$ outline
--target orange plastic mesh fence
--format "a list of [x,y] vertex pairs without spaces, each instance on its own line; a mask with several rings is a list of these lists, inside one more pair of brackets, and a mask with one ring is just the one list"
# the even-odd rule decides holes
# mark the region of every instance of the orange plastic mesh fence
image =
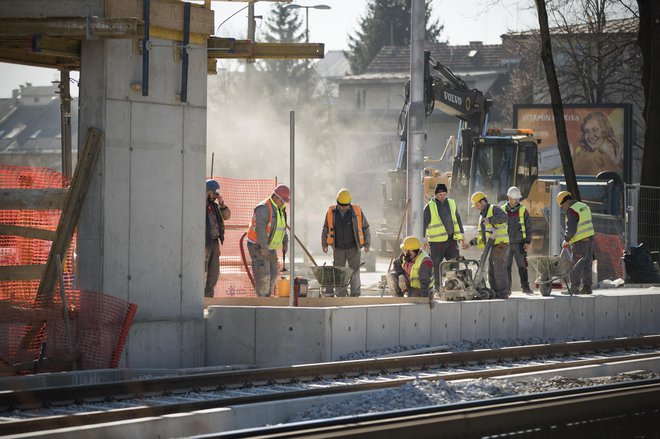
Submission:
[[623,264],[622,257],[624,249],[624,242],[622,236],[602,233],[596,233],[595,238],[595,256],[598,262],[598,282],[609,278],[609,280],[624,279]]
[[[231,219],[225,222],[225,237],[224,244],[221,250],[220,265],[220,275],[219,280],[215,287],[214,293],[215,297],[238,296],[255,296],[255,291],[247,274],[241,254],[240,247],[241,237],[248,229],[255,206],[271,195],[277,183],[275,179],[251,180],[242,180],[220,177],[211,177],[220,182],[222,197],[231,210]],[[250,258],[245,244],[248,240],[244,239],[244,252],[247,265],[251,268]],[[280,263],[282,259],[280,254]]]

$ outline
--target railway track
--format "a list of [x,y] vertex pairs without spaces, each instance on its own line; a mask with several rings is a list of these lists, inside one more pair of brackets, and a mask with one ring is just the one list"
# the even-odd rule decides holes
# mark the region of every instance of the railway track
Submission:
[[[445,380],[474,379],[544,371],[622,361],[660,358],[660,335],[637,338],[574,342],[550,345],[538,345],[466,352],[452,352],[262,369],[212,373],[93,385],[7,391],[0,392],[0,429],[10,434],[118,421],[214,408],[318,396],[392,388],[417,380]],[[640,349],[644,352],[629,352]]]

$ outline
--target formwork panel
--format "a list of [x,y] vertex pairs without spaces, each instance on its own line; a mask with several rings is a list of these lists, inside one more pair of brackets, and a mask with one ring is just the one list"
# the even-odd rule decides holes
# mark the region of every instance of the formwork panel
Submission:
[[400,307],[400,344],[406,346],[418,344],[430,344],[430,337],[431,323],[430,308],[428,304],[405,304]]
[[430,341],[431,345],[435,346],[451,342],[452,341],[460,340],[461,326],[461,304],[457,302],[436,302],[435,306],[431,311],[431,328]]
[[256,307],[236,307],[210,306],[206,318],[206,366],[238,364],[256,364],[255,354],[256,346]]
[[108,99],[122,100],[126,101],[141,95],[140,89],[136,90],[131,89],[132,84],[140,85],[142,81],[141,77],[142,67],[142,56],[133,52],[133,40],[106,40],[106,47],[109,63],[108,68],[109,72],[106,76],[106,95]]
[[[189,51],[188,76],[188,86],[187,99],[188,105],[202,107],[206,108],[207,104],[207,50],[206,45],[197,45],[191,44],[192,50]],[[178,62],[179,70],[181,70],[181,63]],[[206,133],[204,130],[204,137]],[[180,84],[178,89],[180,90]]]
[[618,298],[617,311],[618,315],[617,334],[619,336],[631,336],[640,334],[641,322],[641,297],[638,295],[620,295]]
[[182,341],[180,351],[180,368],[188,368],[201,367],[205,365],[206,331],[206,321],[201,317],[196,319],[182,320]]
[[265,365],[273,366],[330,361],[331,355],[330,309],[324,308],[295,308],[263,307],[256,310],[256,364],[260,367]]
[[640,314],[640,332],[644,334],[660,334],[660,295],[656,294],[652,295],[645,295],[640,296],[641,309]]
[[[159,39],[151,39],[152,43],[158,46],[157,54],[161,56],[150,56],[150,62],[149,71],[150,75],[149,82],[149,101],[170,105],[180,105],[179,97],[181,82],[181,73],[182,69],[180,60],[175,62],[173,54],[176,49],[174,47],[177,42]],[[189,85],[194,83],[189,81]],[[140,99],[139,95],[136,100]]]
[[489,334],[489,339],[500,340],[515,339],[517,332],[517,316],[518,300],[493,300],[490,305]]
[[108,176],[106,182],[103,193],[107,218],[103,222],[105,231],[103,241],[104,263],[103,267],[104,291],[124,300],[128,300],[129,284],[129,250],[130,224],[128,215],[117,215],[117,212],[128,212],[130,208],[130,183],[131,155],[130,122],[131,106],[130,102],[112,101],[106,101],[106,126],[111,128],[106,134],[103,155],[104,175]]
[[366,350],[375,350],[387,348],[396,345],[400,345],[400,317],[399,306],[393,305],[394,306],[378,305],[380,306],[366,307]]
[[461,303],[461,332],[460,337],[462,340],[475,341],[488,339],[490,327],[489,317],[490,305],[490,301],[467,301]]
[[544,309],[545,301],[539,299],[523,298],[518,300],[517,319],[517,338],[521,339],[542,338],[544,335]]
[[610,336],[616,336],[618,328],[618,297],[614,296],[596,296],[595,310],[594,314],[595,322],[594,338],[602,338]]
[[570,333],[570,301],[568,297],[554,297],[549,299],[543,300],[544,304],[544,338],[555,339],[561,340],[568,337]]
[[332,309],[331,314],[331,335],[332,339],[331,346],[331,359],[335,361],[348,354],[366,350],[366,346],[367,330],[366,326],[367,316],[367,307],[340,307]]
[[595,319],[594,315],[595,309],[595,298],[590,296],[574,296],[569,298],[570,304],[569,310],[570,314],[570,329],[569,336],[578,339],[593,339],[595,332]]

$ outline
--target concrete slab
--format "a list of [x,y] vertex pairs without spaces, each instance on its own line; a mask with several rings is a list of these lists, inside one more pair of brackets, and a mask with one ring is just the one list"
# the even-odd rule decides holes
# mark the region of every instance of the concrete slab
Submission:
[[[204,321],[200,318],[200,325],[197,329],[200,339],[189,338],[184,340],[184,333],[183,328],[186,321],[135,321],[131,327],[125,350],[125,366],[131,368],[144,368],[151,367],[155,364],[162,368],[182,368],[184,361],[182,347],[184,343],[189,345],[185,352],[189,354],[197,350],[203,353],[205,341],[200,328],[204,327]],[[185,331],[187,337],[192,337],[189,331]],[[185,361],[188,365],[191,361]]]
[[617,332],[616,331],[617,336],[631,336],[640,334],[641,322],[641,297],[637,295],[622,295],[618,297],[617,310],[618,317]]
[[660,334],[660,295],[656,295],[642,294],[640,297],[640,332],[644,334]]
[[366,308],[367,329],[366,340],[366,350],[377,350],[382,349],[400,344],[400,317],[399,306],[395,305],[378,305]]
[[[112,100],[127,101],[133,97],[141,96],[141,91],[131,90],[131,84],[141,85],[142,79],[142,55],[133,52],[133,40],[109,40],[106,48],[108,57],[111,61],[108,67],[109,71],[106,77],[106,97]],[[124,68],[119,69],[114,67],[121,64]]]
[[569,310],[570,314],[570,324],[569,337],[580,339],[593,339],[595,332],[595,318],[594,314],[595,310],[595,298],[587,296],[574,296],[569,298],[570,304]]
[[490,334],[490,321],[489,314],[491,301],[470,301],[466,302],[461,302],[461,331],[460,338],[463,340],[472,341],[485,340],[489,338]]
[[515,339],[517,335],[518,324],[517,319],[519,301],[505,300],[493,300],[490,305],[489,334],[489,339],[494,340]]
[[227,307],[211,306],[206,317],[206,366],[234,364],[256,364],[256,307]]
[[431,321],[430,308],[428,304],[407,304],[400,307],[400,344],[405,346],[419,344],[430,344],[430,337]]
[[595,297],[596,301],[594,314],[595,322],[594,338],[602,338],[617,335],[618,325],[618,312],[617,308],[618,304],[618,296],[603,296],[599,295]]
[[341,307],[332,310],[331,315],[331,359],[335,361],[353,352],[364,351],[367,349],[367,309],[364,307]]
[[570,301],[568,297],[553,297],[549,298],[544,298],[544,337],[551,339],[566,339],[570,334]]
[[518,301],[517,323],[518,325],[517,334],[517,338],[524,339],[543,337],[544,333],[544,301],[525,297]]
[[430,344],[433,346],[441,345],[456,340],[460,340],[461,328],[461,303],[457,302],[446,302],[448,303],[437,304],[431,311],[431,325]]

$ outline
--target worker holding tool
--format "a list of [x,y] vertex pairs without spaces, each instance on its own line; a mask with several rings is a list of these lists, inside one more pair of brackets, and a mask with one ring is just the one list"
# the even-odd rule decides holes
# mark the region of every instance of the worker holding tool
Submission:
[[277,250],[281,250],[286,253],[288,245],[288,235],[286,230],[287,218],[285,208],[290,199],[290,190],[288,186],[280,184],[274,190],[270,197],[264,200],[255,207],[250,226],[247,235],[247,248],[252,261],[252,270],[254,278],[256,295],[262,297],[267,297],[271,295],[279,273]]
[[447,186],[441,183],[436,185],[435,192],[435,196],[425,207],[423,213],[423,227],[430,250],[434,273],[434,284],[436,289],[440,286],[439,271],[440,263],[444,260],[455,259],[459,257],[459,247],[463,242],[463,227],[460,215],[457,209],[455,200],[448,198],[447,193]]
[[488,276],[490,287],[495,293],[495,298],[504,299],[508,298],[510,294],[509,276],[506,271],[509,251],[508,218],[506,213],[498,206],[489,204],[484,192],[476,192],[471,197],[472,205],[480,211],[480,218],[478,228],[478,237],[471,240],[468,244],[464,243],[463,248],[467,248],[471,245],[477,245],[484,250],[482,261],[488,256],[488,265],[489,269]]
[[520,202],[522,195],[518,187],[512,185],[507,192],[508,202],[505,204],[504,209],[508,217],[508,232],[510,243],[510,249],[508,257],[507,269],[509,285],[511,285],[513,260],[515,259],[520,279],[520,284],[522,292],[526,294],[531,294],[533,293],[529,286],[528,271],[527,253],[531,245],[531,218],[529,212]]
[[231,212],[228,206],[224,203],[219,184],[216,180],[210,179],[206,181],[206,233],[205,256],[205,265],[206,281],[204,293],[204,297],[213,297],[215,284],[217,283],[219,276],[219,259],[221,252],[221,246],[224,242],[225,228],[224,221],[231,219]]
[[[371,239],[368,221],[360,206],[352,204],[351,194],[348,189],[344,188],[338,191],[335,205],[329,206],[326,214],[321,236],[322,251],[327,254],[329,245],[333,248],[333,266],[343,267],[347,264],[353,272],[350,282],[350,296],[357,297],[361,295],[360,267],[361,251],[362,247],[365,252],[369,252]],[[334,294],[342,297],[347,295],[347,289],[343,288],[336,291],[326,289],[325,295],[330,296]]]
[[[592,263],[595,245],[594,238],[595,232],[590,208],[585,203],[575,200],[570,192],[566,191],[562,191],[556,196],[556,201],[562,209],[566,209],[566,220],[565,237],[561,248],[566,249],[572,248],[572,259],[574,266],[570,273],[571,289],[579,292],[575,294],[592,294]],[[580,291],[580,283],[582,283],[582,288]]]
[[393,269],[387,276],[387,284],[392,296],[403,297],[406,293],[410,297],[428,297],[432,291],[433,285],[433,262],[426,252],[421,248],[422,244],[421,240],[414,236],[407,236],[400,246],[402,252],[398,258],[394,260]]

